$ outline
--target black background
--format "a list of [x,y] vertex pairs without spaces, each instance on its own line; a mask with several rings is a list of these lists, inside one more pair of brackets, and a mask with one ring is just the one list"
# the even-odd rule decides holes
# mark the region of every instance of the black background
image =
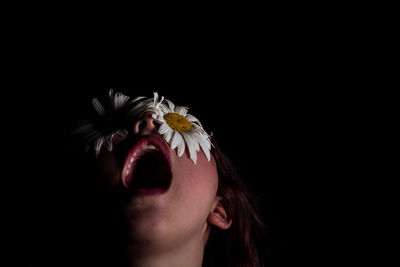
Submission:
[[[6,168],[11,176],[3,182],[11,182],[6,203],[11,212],[12,236],[9,246],[17,253],[13,260],[28,262],[25,266],[56,266],[70,236],[79,236],[79,215],[84,218],[75,194],[80,195],[79,184],[70,181],[65,165],[68,156],[63,154],[70,127],[84,109],[90,108],[91,97],[106,94],[109,88],[131,95],[151,95],[155,90],[177,104],[187,106],[214,134],[224,150],[236,165],[245,182],[260,199],[262,216],[270,231],[272,266],[290,266],[301,264],[315,264],[320,266],[337,261],[353,251],[349,248],[356,237],[342,238],[343,231],[354,225],[348,219],[356,207],[343,208],[344,199],[356,190],[350,182],[356,170],[349,170],[356,160],[357,136],[353,131],[360,122],[360,112],[353,112],[363,95],[350,90],[354,87],[354,56],[343,59],[343,44],[329,35],[322,34],[330,25],[308,31],[309,26],[292,21],[286,26],[284,18],[276,21],[268,31],[250,27],[234,27],[228,32],[217,30],[207,41],[193,34],[177,45],[169,36],[152,43],[142,38],[138,47],[128,44],[122,53],[118,46],[125,41],[120,38],[109,39],[98,32],[99,39],[90,42],[85,30],[70,38],[61,27],[41,34],[28,26],[15,43],[4,76],[8,77],[2,99],[5,128]],[[357,49],[347,42],[345,50]]]

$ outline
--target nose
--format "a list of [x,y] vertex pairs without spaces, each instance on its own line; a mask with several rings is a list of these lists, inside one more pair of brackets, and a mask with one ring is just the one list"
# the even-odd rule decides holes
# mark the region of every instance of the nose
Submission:
[[138,120],[134,123],[133,132],[134,134],[139,136],[148,135],[153,135],[158,133],[158,129],[160,125],[156,120],[154,120],[152,116],[153,112],[146,112],[141,116],[140,116]]

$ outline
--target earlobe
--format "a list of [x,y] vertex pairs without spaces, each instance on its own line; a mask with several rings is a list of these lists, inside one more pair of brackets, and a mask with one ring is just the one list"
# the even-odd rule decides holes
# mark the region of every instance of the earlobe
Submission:
[[209,215],[207,220],[210,224],[215,226],[223,230],[224,230],[228,229],[231,225],[232,224],[232,220],[228,218],[226,211],[221,202],[222,197],[217,196],[212,210]]

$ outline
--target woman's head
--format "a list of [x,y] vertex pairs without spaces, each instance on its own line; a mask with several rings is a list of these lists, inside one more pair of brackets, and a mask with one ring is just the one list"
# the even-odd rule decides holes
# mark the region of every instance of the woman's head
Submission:
[[135,120],[129,135],[116,137],[113,150],[102,149],[99,153],[96,166],[98,177],[108,185],[110,189],[118,190],[124,198],[123,208],[128,224],[132,230],[131,235],[143,249],[147,246],[158,246],[159,250],[165,247],[178,246],[192,238],[204,240],[204,245],[208,237],[209,225],[213,225],[222,229],[230,227],[230,221],[226,220],[225,212],[217,195],[218,187],[218,175],[216,163],[212,155],[209,161],[203,152],[197,152],[197,159],[196,164],[193,163],[187,150],[179,157],[176,149],[172,149],[158,132],[159,124],[152,116],[153,112],[146,112]]
[[[169,101],[164,105],[163,98],[159,102],[156,94],[153,99],[140,98],[131,102],[124,96],[110,92],[110,99],[114,108],[114,116],[107,117],[104,107],[96,99],[93,103],[101,118],[102,131],[96,134],[84,133],[88,140],[92,142],[96,155],[96,178],[109,190],[114,192],[121,206],[129,231],[130,245],[136,247],[136,251],[151,249],[155,251],[186,244],[192,242],[206,246],[211,229],[213,233],[207,246],[206,256],[217,253],[220,258],[226,258],[225,248],[236,254],[229,256],[232,262],[241,267],[250,262],[256,267],[258,261],[253,257],[258,257],[255,245],[254,235],[262,225],[252,205],[252,198],[238,176],[227,158],[220,149],[214,138],[207,134],[198,119],[187,113],[187,108],[177,107]],[[216,237],[219,231],[224,231],[224,241],[217,246],[223,246],[216,250]],[[106,131],[103,125],[116,127]],[[95,127],[94,122],[89,128]]]

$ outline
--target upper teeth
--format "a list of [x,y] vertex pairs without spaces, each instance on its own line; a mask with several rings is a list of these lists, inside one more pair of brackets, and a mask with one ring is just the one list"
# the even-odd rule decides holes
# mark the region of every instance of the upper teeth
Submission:
[[146,150],[159,150],[153,145],[143,145],[139,147],[134,153],[133,157],[134,157],[139,153]]
[[158,149],[153,145],[144,145],[139,148],[141,149],[156,149],[154,150]]
[[138,148],[131,157],[129,161],[129,163],[125,172],[126,177],[129,173],[130,173],[132,164],[137,156],[137,155],[142,153],[143,151],[148,150],[158,150],[158,148],[156,146],[152,145],[148,144],[150,145],[143,145]]
[[134,154],[139,153],[137,152],[141,152],[145,150],[157,150],[157,148],[153,145],[145,145],[141,146],[137,149],[136,150]]

